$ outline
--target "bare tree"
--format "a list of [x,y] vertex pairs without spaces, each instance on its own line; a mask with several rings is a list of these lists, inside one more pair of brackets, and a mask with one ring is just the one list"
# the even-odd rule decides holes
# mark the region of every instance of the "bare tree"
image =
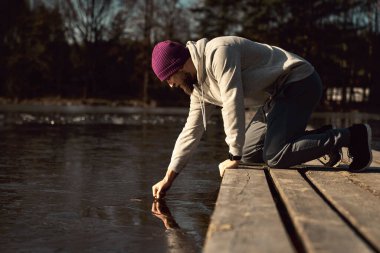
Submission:
[[180,4],[180,0],[139,0],[133,7],[133,12],[131,20],[128,25],[128,30],[133,38],[141,42],[144,52],[141,56],[142,58],[140,62],[144,69],[143,86],[142,97],[145,104],[149,103],[149,96],[148,92],[151,81],[151,71],[150,62],[152,47],[155,42],[167,39],[185,41],[189,39],[190,30],[187,21],[187,14],[185,9]]
[[156,9],[155,18],[154,40],[158,40],[169,39],[174,40],[185,41],[189,39],[191,34],[190,29],[190,12],[185,8],[181,5],[179,0],[157,0],[156,4],[161,7]]
[[99,46],[100,42],[105,41],[112,20],[118,11],[116,11],[112,8],[116,1],[108,0],[58,0],[57,4],[63,15],[66,29],[66,36],[70,44],[72,44],[77,53],[74,55],[79,55],[83,56],[73,61],[77,66],[75,66],[79,71],[78,75],[81,77],[79,82],[82,87],[82,97],[92,96],[96,89],[98,80],[98,75],[99,63],[98,65]]
[[148,69],[150,69],[149,66],[150,52],[152,47],[151,38],[152,27],[153,21],[152,22],[154,6],[153,0],[144,0],[145,5],[144,8],[144,26],[143,33],[144,37],[143,40],[143,44],[145,49],[144,51],[145,53],[143,57],[144,57],[144,65],[145,69],[144,73],[143,92],[143,101],[145,105],[148,103],[148,87],[150,82],[149,81],[149,73]]
[[114,1],[110,0],[63,0],[59,1],[60,10],[61,10],[65,18],[67,29],[67,35],[71,42],[78,44],[81,43],[96,43],[100,40],[105,38],[106,30],[115,14],[111,8]]

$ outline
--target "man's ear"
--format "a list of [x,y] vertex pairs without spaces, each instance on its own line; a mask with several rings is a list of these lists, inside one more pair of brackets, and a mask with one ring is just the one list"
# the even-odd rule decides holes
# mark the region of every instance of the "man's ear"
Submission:
[[195,74],[196,76],[196,69],[192,60],[190,56],[183,66],[182,69],[184,69],[184,71],[189,73],[191,74]]
[[179,69],[176,73],[185,73],[186,71],[184,67],[183,67]]
[[190,57],[184,64],[181,69],[185,71],[189,72],[190,68],[189,70],[190,64],[190,60],[191,62]]

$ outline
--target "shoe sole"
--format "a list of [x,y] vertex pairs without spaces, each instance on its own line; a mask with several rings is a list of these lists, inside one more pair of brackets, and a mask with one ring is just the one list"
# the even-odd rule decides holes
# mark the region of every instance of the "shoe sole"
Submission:
[[362,124],[366,127],[367,131],[368,141],[367,140],[369,153],[370,154],[370,158],[368,164],[364,167],[358,170],[354,170],[359,172],[364,170],[366,169],[371,165],[372,161],[372,153],[371,146],[372,132],[371,127],[367,124]]

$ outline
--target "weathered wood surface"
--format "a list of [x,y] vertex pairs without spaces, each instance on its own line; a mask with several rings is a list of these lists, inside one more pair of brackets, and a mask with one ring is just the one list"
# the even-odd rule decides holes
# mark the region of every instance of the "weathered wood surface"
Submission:
[[[344,163],[340,166],[335,169],[334,168],[328,169],[321,167],[321,163],[317,160],[310,161],[305,165],[317,166],[321,170],[325,171],[330,170],[328,171],[336,172],[329,175],[336,174],[342,174],[346,177],[354,184],[368,191],[377,196],[380,196],[380,152],[378,151],[372,150],[373,160],[370,167],[364,171],[359,173],[351,173],[344,170],[349,166]],[[343,152],[345,155],[348,149],[344,149]],[[308,168],[313,169],[313,166]],[[342,173],[338,172],[342,170]],[[345,160],[348,158],[344,158]]]
[[291,170],[271,169],[270,173],[283,200],[298,233],[304,245],[307,252],[372,252],[368,247],[350,228],[320,197],[309,185],[297,170]]
[[372,165],[378,167],[380,167],[380,151],[372,150],[373,160],[373,161]]
[[216,205],[207,234],[207,238],[203,252],[262,252],[295,252],[282,223],[267,182],[264,170],[242,169],[236,170],[227,170],[223,179]]
[[[315,160],[304,165],[285,170],[277,169],[271,169],[255,164],[242,166],[236,170],[227,170],[222,183],[214,213],[209,228],[205,245],[204,252],[316,252],[380,252],[380,152],[373,150],[373,162],[367,171],[360,173],[352,173],[347,171],[347,164],[343,164],[338,168],[324,168],[319,162]],[[279,199],[285,208],[280,208],[274,203],[273,198]],[[293,224],[291,230],[283,224]],[[292,245],[296,242],[301,242],[301,247]],[[269,186],[276,190],[271,193]],[[265,170],[269,171],[266,177]]]
[[[373,190],[359,179],[354,181],[351,179],[357,175],[346,172],[322,171],[308,171],[306,174],[311,181],[337,210],[366,238],[380,251],[380,197],[378,194],[374,194],[374,190]],[[366,173],[366,181],[370,181],[370,175]]]

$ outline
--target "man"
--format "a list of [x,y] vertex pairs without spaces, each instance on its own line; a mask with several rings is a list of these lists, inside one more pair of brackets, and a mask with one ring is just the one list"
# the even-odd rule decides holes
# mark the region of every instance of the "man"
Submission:
[[[240,162],[265,162],[269,167],[286,168],[328,155],[334,156],[342,147],[347,147],[353,160],[349,167],[350,171],[360,171],[369,166],[372,160],[371,147],[371,128],[365,124],[354,125],[349,128],[333,129],[328,127],[312,132],[305,132],[306,126],[312,112],[322,95],[322,86],[320,78],[312,65],[300,57],[277,47],[259,43],[235,36],[216,37],[212,40],[202,39],[196,42],[189,42],[185,45],[167,40],[157,44],[152,52],[152,69],[161,81],[167,81],[170,86],[182,88],[190,97],[190,109],[186,124],[176,142],[168,169],[164,178],[152,187],[153,196],[158,199],[163,197],[172,184],[178,174],[185,166],[199,142],[203,133],[206,129],[206,123],[215,108],[221,108],[226,136],[225,140],[229,147],[229,158],[219,165],[222,177],[224,169],[237,168]],[[247,104],[246,99],[250,99],[262,105],[250,123],[245,127],[245,108]]]

